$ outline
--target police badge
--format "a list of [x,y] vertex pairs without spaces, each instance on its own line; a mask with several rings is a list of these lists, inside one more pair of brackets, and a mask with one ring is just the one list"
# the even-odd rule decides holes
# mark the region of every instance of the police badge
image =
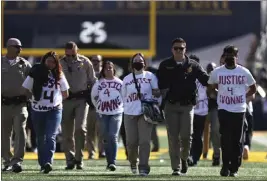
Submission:
[[192,71],[192,67],[191,66],[187,69],[187,73],[191,73]]
[[84,63],[80,63],[79,67],[78,65],[78,69],[79,71],[82,67],[83,69]]

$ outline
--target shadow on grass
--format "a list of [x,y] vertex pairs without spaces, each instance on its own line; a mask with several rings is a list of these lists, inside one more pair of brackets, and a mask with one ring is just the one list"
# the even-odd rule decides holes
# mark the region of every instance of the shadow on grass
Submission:
[[[60,173],[60,175],[57,171],[56,173],[51,172],[50,174],[36,173],[25,173],[24,171],[23,175],[21,174],[4,174],[2,175],[2,179],[9,180],[7,179],[14,180],[23,180],[28,177],[29,179],[26,180],[59,180],[68,181],[81,180],[85,181],[94,180],[102,181],[107,180],[114,180],[112,181],[119,180],[258,180],[258,181],[262,180],[266,180],[266,177],[263,176],[259,177],[245,176],[235,177],[237,178],[229,177],[222,177],[218,175],[206,176],[208,175],[195,175],[177,176],[173,176],[169,174],[152,175],[152,174],[146,177],[141,177],[143,176],[129,174],[117,173],[111,174],[113,173],[103,174],[96,173],[94,174],[90,173],[86,174],[87,173],[77,174],[77,172],[73,174]],[[10,176],[10,178],[7,177]]]
[[[76,172],[73,174],[69,173],[68,175],[66,172],[62,173],[59,174],[58,172],[56,173],[50,172],[49,174],[45,174],[37,172],[33,173],[25,173],[24,171],[23,176],[27,176],[44,177],[42,176],[52,177],[69,178],[70,176],[73,177],[92,177],[107,178],[134,178],[132,179],[137,178],[194,178],[198,177],[199,178],[203,178],[208,177],[205,175],[190,175],[176,176],[172,176],[171,174],[149,175],[145,177],[140,176],[137,174],[138,175],[128,174],[122,174],[118,173],[110,174],[100,174],[96,173],[94,174],[90,173],[86,174],[77,174],[77,172]],[[21,174],[9,173],[10,174],[6,173],[2,175],[8,176],[6,175],[15,176],[22,176]],[[210,177],[220,177],[219,175],[217,176],[208,176]]]

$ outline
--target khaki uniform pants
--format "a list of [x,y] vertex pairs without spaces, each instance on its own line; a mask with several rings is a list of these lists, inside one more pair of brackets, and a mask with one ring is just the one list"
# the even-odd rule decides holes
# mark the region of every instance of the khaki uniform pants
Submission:
[[218,116],[218,110],[216,109],[211,109],[211,111],[209,113],[209,119],[211,126],[211,139],[214,152],[213,155],[214,158],[220,158],[221,146],[220,138],[221,138],[219,130],[220,126]]
[[74,162],[75,161],[82,162],[83,158],[83,151],[85,142],[86,130],[86,121],[88,113],[89,106],[88,105],[84,99],[74,99],[70,100],[65,100],[63,103],[63,116],[62,125],[63,145],[67,164],[73,164]]
[[193,117],[194,113],[192,105],[184,106],[183,106],[178,103],[173,104],[169,103],[166,103],[165,108],[166,120],[166,124],[168,137],[169,149],[169,153],[171,161],[171,165],[173,170],[178,169],[180,169],[180,159],[182,159],[186,161],[190,153],[192,139],[193,127]]
[[[151,138],[151,134],[153,126],[152,124],[145,121],[143,115],[140,116],[124,115],[124,122],[126,134],[126,142],[128,154],[128,158],[131,165],[136,165],[138,156],[139,156],[139,170],[145,169],[143,170],[149,169],[150,144]],[[139,147],[139,151],[138,153],[138,149]]]
[[154,125],[152,129],[151,137],[152,145],[153,143],[153,148],[158,149],[159,149],[159,139],[157,131],[157,125]]
[[[1,122],[2,126],[1,127],[1,134],[2,138],[1,139],[2,157],[4,160],[4,166],[11,166],[15,164],[21,164],[23,160],[25,152],[26,140],[26,122],[28,115],[27,108],[25,104],[22,104],[18,105],[13,105],[5,106],[7,105],[2,105],[1,110],[2,111]],[[11,152],[11,140],[12,130],[13,129],[15,134],[14,143],[14,156]]]
[[98,152],[100,153],[104,153],[103,137],[102,136],[100,132],[100,129],[99,120],[97,120],[96,114],[97,114],[95,109],[90,109],[88,113],[87,122],[87,137],[88,153],[92,155],[94,155],[96,151],[95,148],[95,142],[97,137],[98,145]]

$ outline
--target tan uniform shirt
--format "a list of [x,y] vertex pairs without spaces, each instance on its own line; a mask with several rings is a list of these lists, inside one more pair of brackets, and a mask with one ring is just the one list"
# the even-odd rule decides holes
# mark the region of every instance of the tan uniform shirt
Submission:
[[69,90],[73,93],[89,89],[88,88],[88,86],[92,86],[96,80],[95,72],[94,71],[91,61],[86,57],[82,55],[78,54],[77,56],[77,60],[71,62],[67,61],[65,57],[63,57],[60,61],[63,71],[70,86],[70,88]]
[[2,96],[9,97],[19,96],[24,94],[24,90],[22,87],[22,85],[28,74],[31,68],[31,64],[28,61],[21,57],[17,57],[15,60],[11,61],[5,56],[2,56],[1,65],[1,74],[2,78],[1,83],[1,92]]

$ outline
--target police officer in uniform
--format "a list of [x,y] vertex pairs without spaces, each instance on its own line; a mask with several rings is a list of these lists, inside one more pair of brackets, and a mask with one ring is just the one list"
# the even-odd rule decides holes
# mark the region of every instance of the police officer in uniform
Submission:
[[[1,118],[2,128],[1,126],[2,135],[1,139],[2,145],[2,157],[4,161],[4,167],[2,171],[12,171],[18,173],[22,171],[21,163],[22,164],[25,152],[26,140],[26,121],[28,116],[27,107],[27,97],[23,88],[22,89],[22,84],[26,78],[28,74],[31,67],[30,63],[23,58],[19,56],[21,49],[22,44],[19,39],[14,38],[10,38],[7,42],[7,54],[4,56],[2,56],[1,67],[2,71],[1,72],[2,80],[1,84],[2,104],[1,110],[2,114]],[[14,143],[14,155],[12,154],[10,148],[11,142],[11,138],[12,128],[15,134]]]
[[70,86],[69,93],[69,98],[63,102],[63,115],[62,126],[63,144],[66,160],[67,167],[64,169],[69,170],[74,169],[76,164],[76,169],[83,169],[83,151],[85,142],[86,132],[86,125],[89,106],[86,100],[90,99],[90,88],[96,80],[95,73],[91,61],[86,57],[77,53],[78,49],[77,45],[73,42],[67,42],[65,48],[65,55],[60,62],[62,66],[63,71]]
[[[96,153],[95,146],[96,148],[95,142],[97,136],[98,144],[99,158],[105,158],[105,154],[103,142],[103,138],[101,134],[100,133],[99,121],[97,120],[96,111],[94,106],[90,100],[89,104],[90,108],[88,113],[87,122],[87,138],[88,152],[89,154],[88,159],[95,159],[95,151]],[[95,55],[91,57],[91,61],[93,65],[94,70],[97,78],[99,78],[102,64],[102,56],[100,55]]]
[[[159,67],[157,74],[159,83],[159,87],[163,95],[166,95],[165,100],[165,105],[166,123],[168,136],[169,148],[169,152],[173,171],[172,175],[179,175],[187,172],[188,168],[187,160],[190,152],[193,128],[193,113],[194,115],[193,107],[196,103],[196,95],[197,91],[196,84],[196,78],[204,86],[206,86],[209,77],[202,67],[195,61],[191,59],[185,55],[186,49],[186,42],[181,38],[177,38],[172,41],[172,50],[173,56],[169,57],[162,61]],[[182,169],[180,169],[180,161],[182,161]],[[182,147],[181,154],[180,151],[181,146]]]

